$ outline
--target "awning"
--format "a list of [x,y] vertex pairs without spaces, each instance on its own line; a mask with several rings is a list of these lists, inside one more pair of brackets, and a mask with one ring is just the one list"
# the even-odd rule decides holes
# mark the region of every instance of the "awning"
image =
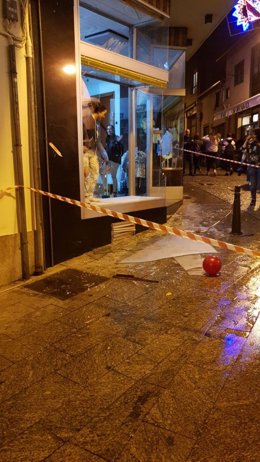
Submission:
[[230,107],[229,108],[222,111],[216,112],[213,117],[214,122],[215,121],[229,117],[234,114],[244,111],[250,108],[255,106],[260,105],[260,93],[248,99],[247,99],[240,103]]

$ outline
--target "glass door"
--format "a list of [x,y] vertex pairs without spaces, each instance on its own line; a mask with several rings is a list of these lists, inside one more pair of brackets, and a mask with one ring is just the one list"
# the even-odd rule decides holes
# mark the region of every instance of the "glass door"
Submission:
[[141,91],[137,90],[136,93],[136,104],[134,113],[136,118],[135,129],[135,150],[134,154],[135,164],[135,193],[137,196],[146,195],[148,188],[147,180],[148,174],[150,151],[150,125],[149,121],[150,115],[150,96],[145,93]]
[[172,187],[182,185],[182,160],[183,116],[183,97],[179,96],[173,95],[165,90],[152,89],[151,87],[144,87],[140,88],[135,88],[135,94],[132,99],[133,113],[133,134],[134,142],[133,144],[135,165],[134,172],[134,190],[136,195],[140,195],[165,197],[165,187],[169,186]]

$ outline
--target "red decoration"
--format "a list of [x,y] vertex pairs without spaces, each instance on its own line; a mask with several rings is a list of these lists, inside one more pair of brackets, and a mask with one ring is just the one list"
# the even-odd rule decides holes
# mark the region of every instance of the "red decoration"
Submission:
[[214,256],[210,255],[206,257],[205,257],[203,261],[203,268],[206,273],[211,276],[214,276],[218,274],[222,266],[222,262],[220,258],[218,256]]

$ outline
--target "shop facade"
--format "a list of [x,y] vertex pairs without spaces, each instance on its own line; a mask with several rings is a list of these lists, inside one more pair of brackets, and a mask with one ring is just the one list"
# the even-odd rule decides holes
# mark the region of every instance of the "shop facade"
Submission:
[[260,96],[260,95],[258,94],[241,102],[225,110],[215,113],[213,117],[214,126],[219,125],[220,122],[223,125],[225,133],[230,133],[234,134],[236,139],[243,140],[255,128],[259,127]]
[[[166,221],[167,204],[182,200],[182,150],[185,53],[183,49],[173,49],[168,46],[167,12],[150,11],[146,8],[138,8],[137,2],[113,1],[113,12],[107,2],[73,1],[56,2],[47,1],[30,1],[31,13],[31,31],[34,49],[35,87],[39,172],[38,185],[41,189],[74,199],[85,200],[84,155],[84,109],[86,101],[97,101],[105,107],[106,113],[100,128],[101,143],[106,147],[107,127],[112,125],[122,146],[121,158],[115,176],[100,163],[94,194],[104,207],[161,223]],[[40,210],[39,226],[42,233],[41,265],[43,269],[94,248],[111,243],[111,226],[115,219],[44,197],[37,206]],[[28,145],[23,154],[24,162],[27,166],[26,186],[35,186],[30,177],[32,170],[29,153],[30,135],[29,126],[25,126],[24,137]],[[27,273],[31,274],[35,266],[35,220],[30,215],[31,238],[32,242],[29,254],[30,265]],[[28,193],[26,208],[29,214],[35,209],[35,198]],[[168,148],[163,147],[164,140],[168,140]],[[18,235],[11,229],[10,236]],[[23,77],[26,83],[27,75],[25,71]],[[116,181],[116,190],[111,193]],[[7,208],[8,197],[4,197]],[[14,278],[19,278],[19,271]],[[24,276],[23,268],[20,276]]]

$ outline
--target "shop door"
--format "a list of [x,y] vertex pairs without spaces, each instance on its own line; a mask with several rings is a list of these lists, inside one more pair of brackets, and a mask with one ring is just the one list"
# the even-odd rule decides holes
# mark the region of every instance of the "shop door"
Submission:
[[133,112],[135,115],[135,147],[133,155],[135,162],[135,194],[138,196],[147,194],[148,186],[147,181],[149,168],[150,150],[150,134],[151,130],[150,123],[150,95],[136,89],[135,107]]
[[134,152],[132,157],[135,161],[134,169],[135,173],[134,185],[135,183],[134,194],[141,195],[165,197],[166,192],[165,186],[180,186],[182,183],[182,148],[183,126],[184,120],[183,113],[183,97],[172,94],[170,90],[164,90],[154,89],[150,87],[142,87],[134,89],[134,97],[132,98],[133,124],[133,135],[134,141],[132,145]]

